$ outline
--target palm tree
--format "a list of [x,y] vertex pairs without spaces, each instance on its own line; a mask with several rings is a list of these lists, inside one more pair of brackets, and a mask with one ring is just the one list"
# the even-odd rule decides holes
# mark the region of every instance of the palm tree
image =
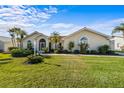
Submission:
[[11,39],[13,47],[17,46],[16,45],[15,38],[15,31],[12,27],[12,29],[9,29],[8,31],[11,37]]
[[16,46],[16,42],[17,40],[18,47],[22,47],[22,40],[27,34],[25,31],[20,28],[14,27],[10,29],[9,29],[8,33],[9,32],[12,39],[12,43],[14,47]]
[[61,38],[59,33],[55,31],[52,33],[51,32],[50,41],[55,44],[55,49],[57,49],[57,45],[60,41]]
[[23,39],[27,34],[25,31],[19,28],[15,28],[15,33],[17,37],[16,38],[18,45],[18,47],[22,47],[22,41]]
[[114,33],[121,32],[122,32],[123,38],[124,36],[124,23],[119,24],[121,25],[115,27],[112,32],[112,36]]

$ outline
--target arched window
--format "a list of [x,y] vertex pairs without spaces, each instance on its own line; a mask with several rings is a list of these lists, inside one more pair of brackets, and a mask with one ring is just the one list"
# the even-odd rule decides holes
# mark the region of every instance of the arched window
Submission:
[[88,43],[88,41],[87,37],[82,37],[79,42],[82,43]]
[[40,39],[39,42],[39,50],[43,50],[41,49],[46,47],[46,40],[44,39]]
[[32,44],[31,40],[28,40],[27,43],[27,49],[30,49],[31,51],[32,47],[33,49]]

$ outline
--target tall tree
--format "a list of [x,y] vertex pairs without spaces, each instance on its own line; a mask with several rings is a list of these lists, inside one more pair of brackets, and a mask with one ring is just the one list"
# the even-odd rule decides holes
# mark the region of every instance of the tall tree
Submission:
[[20,28],[14,27],[10,29],[9,29],[8,33],[9,32],[12,39],[13,46],[15,47],[16,46],[16,42],[17,40],[18,47],[22,47],[22,40],[27,34],[25,31]]
[[11,39],[13,47],[16,47],[15,35],[15,31],[12,27],[12,29],[9,29],[8,31],[11,37]]
[[124,36],[124,23],[119,24],[121,25],[115,27],[112,32],[112,36],[114,33],[121,32],[122,32],[123,38]]
[[60,42],[61,38],[59,33],[55,31],[52,33],[51,32],[50,41],[55,44],[55,49],[57,49],[57,44]]

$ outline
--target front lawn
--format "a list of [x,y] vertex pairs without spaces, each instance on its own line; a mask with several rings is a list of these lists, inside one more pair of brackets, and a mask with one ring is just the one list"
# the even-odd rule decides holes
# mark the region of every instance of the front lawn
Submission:
[[60,87],[75,87],[73,88],[80,87],[124,87],[124,58],[114,57],[104,57],[86,56],[53,56],[49,58],[46,58],[44,63],[41,63],[33,65],[24,64],[26,58],[12,58],[14,59],[8,61],[8,63],[4,64],[0,64],[0,87],[41,87],[39,88],[44,87],[50,88],[55,87],[55,88]]

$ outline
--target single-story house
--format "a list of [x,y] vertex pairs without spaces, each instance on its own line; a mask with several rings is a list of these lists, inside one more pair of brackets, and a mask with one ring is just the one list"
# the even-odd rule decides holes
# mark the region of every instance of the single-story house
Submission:
[[[59,44],[57,45],[61,45],[63,48],[63,50],[69,50],[68,48],[69,42],[74,42],[74,46],[73,50],[80,50],[79,44],[80,42],[84,42],[88,43],[89,47],[89,50],[97,50],[99,46],[105,45],[109,45],[112,51],[113,50],[121,50],[124,45],[124,38],[119,36],[110,36],[93,30],[89,28],[84,27],[84,28],[81,29],[69,35],[65,36],[61,36],[61,40]],[[29,35],[24,38],[22,43],[23,47],[23,48],[27,49],[29,44],[30,43],[35,50],[38,51],[42,50],[42,48],[48,48],[48,50],[53,49],[55,46],[55,44],[52,44],[50,41],[49,36],[46,35],[42,33],[40,33],[36,31],[34,32],[33,33]],[[0,36],[0,51],[8,51],[8,48],[11,47],[12,47],[11,38],[7,37]]]
[[[84,27],[84,28],[81,29],[69,35],[65,36],[61,36],[61,40],[60,44],[57,45],[61,45],[63,48],[63,50],[69,50],[68,48],[69,42],[74,42],[74,46],[73,50],[80,50],[79,43],[82,42],[87,42],[89,46],[89,50],[97,50],[99,46],[105,45],[109,45],[111,48],[111,50],[121,50],[121,47],[124,46],[124,39],[123,37],[115,36],[111,36],[95,31],[89,28]],[[46,35],[42,33],[40,33],[36,31],[37,32],[34,32],[23,39],[23,48],[28,48],[28,44],[31,43],[33,47],[36,51],[40,51],[43,48],[48,48],[49,50],[53,48],[54,48],[54,44],[51,43],[49,39],[49,36]]]

